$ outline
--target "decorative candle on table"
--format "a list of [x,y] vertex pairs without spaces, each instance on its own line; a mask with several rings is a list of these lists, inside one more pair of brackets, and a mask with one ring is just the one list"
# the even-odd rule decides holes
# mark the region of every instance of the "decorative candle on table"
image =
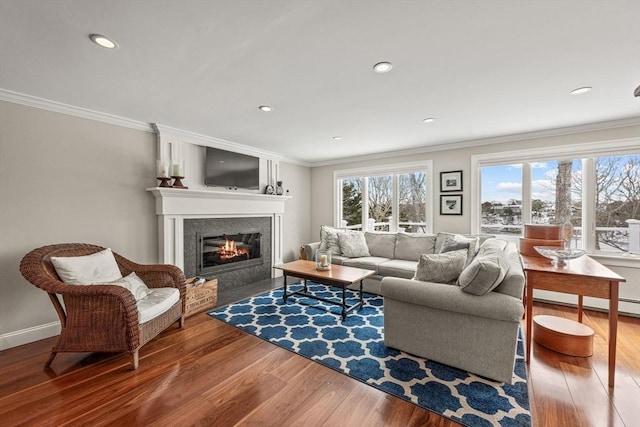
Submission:
[[316,255],[315,259],[316,263],[316,270],[326,271],[331,269],[331,251],[327,251],[318,249],[316,251]]

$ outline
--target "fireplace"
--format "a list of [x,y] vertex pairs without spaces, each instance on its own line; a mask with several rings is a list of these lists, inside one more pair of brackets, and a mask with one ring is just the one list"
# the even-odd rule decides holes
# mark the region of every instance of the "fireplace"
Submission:
[[204,276],[245,267],[262,264],[261,238],[262,234],[259,230],[244,230],[246,231],[235,233],[197,233],[197,268],[196,272],[198,276]]

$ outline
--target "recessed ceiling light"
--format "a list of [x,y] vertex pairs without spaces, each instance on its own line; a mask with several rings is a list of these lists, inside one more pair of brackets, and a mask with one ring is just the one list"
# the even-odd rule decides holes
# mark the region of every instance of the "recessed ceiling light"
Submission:
[[581,94],[588,92],[592,90],[592,87],[586,86],[584,87],[577,88],[571,91],[570,94],[574,95]]
[[335,136],[334,135],[333,140],[339,141],[337,140],[342,140],[342,137],[340,136]]
[[268,112],[272,111],[272,107],[267,105],[262,105],[258,107],[259,109],[260,110],[264,112]]
[[434,122],[435,120],[435,118],[426,118],[422,120],[424,121],[423,122],[427,123]]
[[118,44],[114,41],[107,37],[103,35],[97,34],[92,34],[88,37],[95,43],[104,48],[110,49],[114,49],[118,47]]
[[379,62],[373,66],[373,70],[377,73],[385,73],[389,72],[392,68],[392,64],[389,62]]

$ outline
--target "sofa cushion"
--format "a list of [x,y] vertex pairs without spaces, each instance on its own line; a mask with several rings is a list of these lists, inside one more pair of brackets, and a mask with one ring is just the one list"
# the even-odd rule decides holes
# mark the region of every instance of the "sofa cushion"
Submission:
[[418,263],[418,261],[402,260],[395,259],[390,261],[384,262],[378,265],[378,274],[382,276],[389,276],[406,278],[410,279],[414,277]]
[[51,257],[51,260],[58,275],[64,283],[77,285],[86,284],[111,282],[121,278],[123,278],[111,249],[107,248],[102,251],[83,256],[69,257]]
[[414,279],[415,280],[439,283],[448,284],[455,284],[458,277],[464,268],[467,257],[467,251],[465,249],[439,254],[424,254],[420,256]]
[[174,304],[178,302],[180,298],[180,294],[178,288],[154,288],[152,293],[137,302],[137,306],[139,314],[139,323],[141,324],[153,319],[170,309]]
[[435,235],[400,233],[398,232],[395,244],[394,258],[404,260],[417,261],[421,254],[433,254],[435,247]]
[[350,258],[357,257],[366,257],[370,256],[369,250],[365,238],[364,233],[359,231],[347,231],[338,233],[338,240],[342,255]]
[[320,239],[321,241],[320,250],[330,250],[333,255],[341,255],[341,250],[339,245],[338,234],[339,232],[343,232],[344,230],[331,227],[326,225],[322,225],[320,231]]
[[111,282],[99,283],[95,283],[93,284],[108,285],[114,285],[126,288],[132,293],[136,301],[138,301],[144,298],[154,291],[149,289],[143,281],[137,276],[135,272],[133,272],[127,276],[121,278]]
[[389,258],[394,258],[394,252],[397,233],[383,232],[373,232],[367,231],[365,233],[365,237],[369,251],[371,256]]
[[391,260],[389,258],[369,256],[369,257],[349,258],[344,261],[343,265],[352,267],[366,269],[375,271],[378,275],[378,265]]
[[505,276],[509,268],[509,264],[503,254],[499,253],[498,255],[491,255],[477,256],[461,273],[458,280],[458,283],[463,291],[469,293],[476,295],[483,295],[491,291],[501,283]]

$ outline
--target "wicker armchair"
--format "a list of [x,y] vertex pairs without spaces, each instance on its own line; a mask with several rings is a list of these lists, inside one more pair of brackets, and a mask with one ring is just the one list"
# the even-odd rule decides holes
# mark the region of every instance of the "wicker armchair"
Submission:
[[[75,243],[66,243],[47,246],[36,249],[25,255],[20,264],[21,273],[30,283],[47,292],[60,319],[62,329],[58,339],[45,366],[49,367],[58,352],[129,352],[132,357],[133,369],[137,369],[139,349],[145,344],[173,323],[178,321],[181,328],[184,323],[184,309],[186,288],[184,274],[178,267],[171,265],[143,265],[132,262],[114,252],[114,256],[123,277],[134,271],[149,288],[170,287],[178,288],[180,292],[180,300],[165,312],[141,325],[138,320],[138,311],[135,299],[131,292],[122,287],[113,285],[69,285],[61,281],[51,261],[52,256],[64,257],[89,255],[105,249],[94,245]],[[64,307],[60,301],[58,295],[62,296]]]

